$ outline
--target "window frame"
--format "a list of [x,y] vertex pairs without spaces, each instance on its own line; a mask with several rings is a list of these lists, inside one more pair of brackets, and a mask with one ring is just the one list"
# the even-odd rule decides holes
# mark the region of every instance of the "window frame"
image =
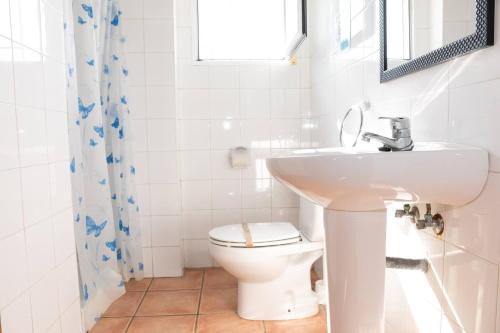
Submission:
[[221,63],[220,64],[250,63],[255,62],[260,63],[264,62],[275,63],[287,62],[295,55],[302,44],[307,37],[308,33],[307,26],[307,0],[299,0],[301,5],[301,31],[298,32],[294,40],[287,49],[286,55],[281,59],[200,59],[199,50],[199,20],[198,0],[191,0],[192,24],[192,48],[193,52],[192,57],[195,64]]

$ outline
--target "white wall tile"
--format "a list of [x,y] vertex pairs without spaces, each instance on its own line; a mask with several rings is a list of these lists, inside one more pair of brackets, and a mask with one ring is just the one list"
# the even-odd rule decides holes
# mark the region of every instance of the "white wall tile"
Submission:
[[210,115],[211,119],[238,119],[240,115],[239,110],[239,90],[235,89],[210,89],[209,92],[209,107]]
[[210,151],[181,151],[181,178],[184,180],[199,180],[210,179],[211,172],[210,163]]
[[178,215],[180,207],[180,203],[179,184],[151,184],[150,189],[150,207],[152,215]]
[[[51,2],[40,1],[40,7],[42,39],[42,52],[46,55],[61,62],[64,62],[64,31],[60,28],[63,24],[63,19],[60,8],[56,8]],[[63,76],[59,78],[65,77]]]
[[208,240],[185,240],[184,243],[185,265],[189,268],[206,267],[212,266],[213,260],[209,253],[208,246]]
[[278,181],[273,179],[272,186],[272,203],[273,207],[288,207],[286,208],[294,207],[298,207],[299,203],[298,196]]
[[180,247],[152,247],[153,259],[153,271],[155,277],[178,277],[183,275],[184,260],[182,250]]
[[269,119],[270,115],[270,93],[268,89],[241,89],[240,92],[240,106],[241,118],[246,119],[252,119],[256,118],[261,119]]
[[144,13],[143,6],[144,8],[143,0],[124,0],[120,2],[121,6],[121,9],[125,18],[128,19],[139,19],[143,18],[143,11]]
[[240,180],[212,180],[212,207],[215,209],[230,209],[241,208],[242,204],[241,189],[241,184]]
[[144,41],[145,45],[144,48],[146,52],[174,52],[174,47],[173,20],[169,19],[164,19],[160,20],[154,19],[156,20],[144,20]]
[[[16,101],[17,105],[38,108],[45,108],[44,87],[44,76],[42,56],[26,47],[14,43],[14,69],[15,83]],[[31,0],[26,0],[26,2],[33,1]]]
[[65,161],[69,160],[69,143],[67,121],[67,117],[66,113],[60,112],[56,112],[46,111],[46,120],[47,128],[46,135],[47,145],[48,161],[52,163],[57,162]]
[[3,37],[11,38],[11,29],[10,14],[10,10],[9,1],[3,0],[0,3],[0,13],[2,13],[0,17],[0,35],[5,36]]
[[152,183],[174,183],[178,182],[178,169],[177,152],[149,152],[149,181]]
[[176,42],[176,57],[179,59],[193,59],[192,40],[191,35],[192,33],[191,28],[181,27],[177,23],[176,34],[177,35]]
[[152,120],[148,120],[147,124],[148,146],[148,151],[172,151],[177,149],[177,128],[176,121],[171,119],[156,119]]
[[136,171],[135,183],[138,184],[145,184],[149,183],[149,168],[148,155],[150,155],[146,152],[135,152],[134,155],[134,160]]
[[80,300],[78,299],[62,314],[61,321],[61,333],[84,333],[83,327],[80,308]]
[[151,214],[151,202],[150,185],[148,184],[144,184],[142,185],[136,185],[137,195],[138,199],[139,213],[142,215],[147,215]]
[[2,309],[12,301],[26,289],[28,285],[28,275],[27,260],[25,246],[25,241],[24,232],[21,231],[10,237],[0,240],[0,262],[2,262],[3,267],[0,271],[0,307]]
[[131,138],[133,150],[136,151],[141,151],[143,152],[148,150],[148,141],[147,120],[137,120],[131,119],[131,132],[132,138]]
[[271,125],[270,121],[261,119],[247,119],[241,121],[241,128],[242,144],[243,146],[255,149],[267,149],[271,147]]
[[46,166],[36,166],[22,169],[21,173],[23,196],[23,201],[24,221],[26,227],[34,224],[49,217],[51,212],[50,190],[49,179],[49,168]]
[[47,110],[64,111],[65,113],[67,107],[66,100],[66,91],[65,68],[64,64],[55,61],[48,57],[44,57],[44,61],[43,65],[44,71],[45,104]]
[[74,254],[66,259],[57,269],[56,273],[57,275],[58,302],[61,313],[65,312],[75,301],[79,300],[79,289],[78,266],[76,254]]
[[183,150],[193,150],[208,149],[210,146],[210,121],[204,120],[182,120],[181,123],[180,148]]
[[300,148],[301,122],[300,120],[288,119],[276,119],[272,121],[271,136],[271,147],[284,149],[291,148]]
[[130,119],[146,119],[146,88],[143,86],[132,86],[128,88],[128,101],[130,112]]
[[484,189],[478,198],[466,206],[449,209],[445,215],[447,223],[445,237],[447,241],[463,248],[470,252],[496,263],[500,263],[500,232],[496,217],[495,210],[500,204],[500,175],[494,173],[490,173]]
[[242,184],[243,190],[243,208],[271,208],[271,179],[252,179],[250,180],[244,180]]
[[143,215],[141,217],[140,215],[141,226],[141,230],[142,246],[145,247],[151,247],[152,245],[152,217]]
[[55,267],[54,248],[54,244],[52,232],[52,223],[50,219],[37,224],[31,227],[26,230],[26,249],[28,261],[28,271],[30,284],[33,284],[38,281],[51,270]]
[[300,117],[301,113],[300,106],[300,89],[271,89],[271,118],[295,118]]
[[21,166],[28,166],[47,163],[47,140],[46,131],[45,112],[39,109],[25,108],[17,108],[18,126],[18,137]]
[[153,277],[153,259],[152,248],[148,247],[150,248],[143,248],[144,271],[145,277]]
[[34,333],[43,333],[50,329],[53,324],[59,316],[58,297],[54,296],[58,294],[56,273],[50,273],[44,278],[32,287],[30,294],[32,310],[33,330]]
[[251,149],[251,164],[249,168],[243,170],[243,175],[242,175],[244,179],[257,179],[272,178],[267,168],[266,162],[266,158],[270,157],[270,151],[267,149]]
[[13,302],[3,309],[0,314],[2,320],[1,325],[2,331],[6,333],[33,333],[33,326],[31,314],[31,307],[29,295],[26,293],[19,297]]
[[172,118],[172,119],[176,117],[176,113],[175,88],[171,86],[148,86],[146,91],[147,97],[147,114],[148,118],[152,119],[159,118]]
[[179,113],[181,119],[210,119],[210,110],[208,107],[210,98],[209,95],[209,90],[205,89],[179,89],[177,92],[177,96],[178,100],[177,104]]
[[10,170],[6,171],[0,172],[0,184],[2,184],[2,191],[0,191],[0,209],[3,213],[3,217],[0,220],[0,240],[14,234],[23,229],[23,212],[22,203],[21,182],[19,170]]
[[267,65],[245,65],[240,67],[240,88],[245,89],[265,89],[269,88],[270,84],[270,67]]
[[0,160],[2,161],[0,164],[0,170],[5,170],[17,167],[19,166],[18,139],[16,113],[14,106],[4,104],[0,104]]
[[55,258],[55,264],[59,265],[70,256],[75,253],[75,240],[74,221],[72,211],[71,209],[68,209],[52,217],[53,229],[54,248]]
[[239,71],[238,66],[228,66],[230,65],[222,66],[214,66],[209,66],[209,87],[213,89],[235,89],[239,88]]
[[181,239],[180,220],[179,216],[152,216],[152,247],[169,246],[181,246]]
[[[0,102],[12,103],[14,100],[14,77],[13,66],[12,43],[10,40],[0,36],[0,47],[1,49],[0,54],[2,61],[0,64]],[[1,18],[0,21],[0,25],[4,23],[5,19]],[[8,1],[7,6],[8,8]]]
[[227,149],[236,147],[240,145],[241,132],[240,127],[240,122],[235,120],[211,120],[211,139],[212,149]]
[[144,0],[144,17],[149,19],[154,18],[164,18],[173,19],[173,0]]
[[192,60],[179,60],[177,63],[177,72],[178,78],[176,84],[178,88],[187,88],[196,89],[209,88],[209,67],[200,65],[198,66],[193,66]]
[[52,212],[56,213],[71,207],[71,186],[70,171],[67,162],[58,162],[60,163],[51,164],[49,165],[50,179],[50,187],[52,208]]
[[139,86],[145,84],[145,55],[141,53],[127,53],[127,59],[129,71],[128,81],[131,86]]
[[237,224],[241,223],[242,217],[242,211],[239,209],[230,209],[228,210],[212,210],[211,213],[212,217],[211,222],[211,227],[214,228],[220,226],[228,225],[233,224]]
[[244,209],[243,211],[242,218],[242,222],[245,223],[249,223],[270,222],[271,220],[271,216],[272,216],[270,208],[260,208],[256,209]]
[[20,0],[18,1],[12,1],[10,9],[11,16],[12,38],[15,41],[29,47],[34,50],[40,51],[41,47],[41,34],[39,1],[35,0]]
[[174,57],[173,53],[147,53],[145,56],[145,61],[146,83],[149,85],[173,85],[175,80],[175,74]]
[[191,210],[200,209],[211,209],[211,202],[212,198],[211,193],[211,184],[209,180],[202,181],[182,181],[182,205],[183,209]]
[[444,288],[449,298],[450,306],[455,311],[451,313],[445,308],[445,314],[451,319],[460,325],[464,330],[472,332],[493,332],[495,329],[497,298],[497,293],[488,291],[498,291],[498,266],[490,263],[485,260],[470,254],[450,244],[445,244],[446,253],[444,261]]
[[[499,132],[496,125],[500,116],[498,112],[496,112],[500,97],[496,93],[500,87],[500,79],[454,89],[450,89],[450,139],[456,142],[478,146],[488,150],[490,153],[490,171],[500,171],[500,151],[495,143],[499,141]],[[473,114],[470,110],[476,110]]]
[[272,88],[300,88],[300,74],[299,67],[295,65],[286,64],[282,64],[278,65],[271,66],[270,75],[271,79],[270,83]]
[[144,52],[144,44],[145,36],[144,25],[143,20],[139,19],[128,19],[123,21],[123,33],[126,39],[125,48],[126,52]]
[[183,235],[184,239],[208,239],[208,233],[211,227],[212,212],[209,210],[199,210],[195,211],[183,211],[182,217]]

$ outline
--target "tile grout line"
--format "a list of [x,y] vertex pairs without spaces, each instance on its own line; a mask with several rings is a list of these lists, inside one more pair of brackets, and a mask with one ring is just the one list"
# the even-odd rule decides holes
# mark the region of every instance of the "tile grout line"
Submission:
[[145,290],[143,291],[143,295],[136,309],[130,319],[125,329],[125,333],[127,333],[130,327],[132,322],[136,317],[136,315],[144,300],[153,282],[153,277]]
[[206,271],[207,270],[203,269],[202,274],[202,278],[199,296],[198,306],[197,309],[195,323],[194,332],[192,333],[196,333],[198,331],[198,327],[200,312],[202,298],[205,280],[205,275]]

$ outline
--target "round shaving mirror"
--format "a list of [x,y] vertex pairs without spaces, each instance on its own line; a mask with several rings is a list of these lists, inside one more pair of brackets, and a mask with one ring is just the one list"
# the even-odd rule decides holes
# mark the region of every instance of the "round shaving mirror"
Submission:
[[364,111],[368,109],[370,105],[367,101],[363,103],[356,104],[349,108],[344,117],[341,124],[340,131],[340,143],[342,147],[355,147],[357,143],[362,130],[364,119]]

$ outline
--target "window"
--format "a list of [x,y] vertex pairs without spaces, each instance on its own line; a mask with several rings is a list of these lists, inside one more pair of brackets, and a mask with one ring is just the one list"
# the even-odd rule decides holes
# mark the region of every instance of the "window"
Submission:
[[198,0],[197,12],[198,18],[198,60],[261,60],[284,59],[292,55],[303,41],[306,35],[306,0]]

